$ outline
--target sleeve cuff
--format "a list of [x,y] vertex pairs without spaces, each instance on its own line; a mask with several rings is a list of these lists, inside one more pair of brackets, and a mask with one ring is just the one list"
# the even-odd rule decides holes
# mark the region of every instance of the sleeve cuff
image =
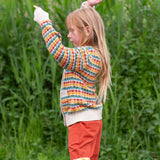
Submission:
[[40,27],[42,28],[45,24],[50,25],[52,25],[52,21],[49,19],[45,20],[42,20],[40,23]]

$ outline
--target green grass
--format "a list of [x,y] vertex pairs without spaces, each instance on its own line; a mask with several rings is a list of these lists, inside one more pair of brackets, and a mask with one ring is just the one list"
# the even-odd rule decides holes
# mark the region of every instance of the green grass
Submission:
[[[15,0],[1,0],[0,11],[0,78],[0,160],[65,160],[69,159],[67,147],[67,128],[63,126],[63,120],[59,105],[59,94],[62,70],[58,65],[51,55],[49,55],[42,37],[40,28],[33,20],[33,4],[37,5],[48,11],[55,27],[62,35],[65,46],[71,46],[67,38],[67,31],[64,22],[68,13],[80,6],[82,0],[45,0],[41,1]],[[103,116],[103,128],[100,155],[99,160],[155,160],[160,159],[160,64],[160,32],[159,28],[160,24],[160,6],[159,0],[121,0],[105,0],[95,8],[104,19],[107,44],[111,54],[112,76],[112,84],[111,91],[108,92],[107,100],[104,105]]]

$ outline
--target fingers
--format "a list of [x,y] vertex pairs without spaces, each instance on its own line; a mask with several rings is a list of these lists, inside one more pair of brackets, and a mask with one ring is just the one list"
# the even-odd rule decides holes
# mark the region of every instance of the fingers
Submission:
[[103,1],[101,0],[87,0],[88,4],[92,7],[100,3],[101,2]]
[[35,5],[32,6],[36,9],[41,8]]
[[95,4],[98,4],[103,1],[101,0],[95,0]]
[[35,5],[32,6],[36,9],[38,7]]
[[38,6],[34,5],[32,6],[35,8],[40,8]]

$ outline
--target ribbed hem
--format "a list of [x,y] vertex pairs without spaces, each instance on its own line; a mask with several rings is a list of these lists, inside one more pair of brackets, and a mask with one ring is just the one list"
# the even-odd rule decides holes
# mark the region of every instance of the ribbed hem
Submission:
[[90,160],[90,158],[85,157],[83,158],[73,159],[76,160]]
[[97,120],[101,120],[102,118],[102,108],[100,109],[91,109],[77,112],[70,114],[66,114],[64,117],[64,124],[65,126],[69,126],[75,123],[82,121],[88,121]]

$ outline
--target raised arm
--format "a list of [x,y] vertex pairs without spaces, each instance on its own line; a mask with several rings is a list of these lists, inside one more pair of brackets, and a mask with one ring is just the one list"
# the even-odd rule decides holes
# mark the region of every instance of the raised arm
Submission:
[[44,11],[39,7],[36,6],[35,9],[36,7],[34,14],[34,21],[35,21],[40,24],[42,30],[42,34],[46,44],[48,50],[54,57],[59,64],[59,65],[65,69],[70,70],[80,71],[86,69],[92,68],[92,66],[96,66],[99,70],[100,63],[100,59],[99,58],[93,49],[93,48],[80,47],[76,48],[71,48],[65,47],[62,43],[62,38],[59,32],[58,32],[53,28],[52,23],[49,19],[49,17],[48,13]]

